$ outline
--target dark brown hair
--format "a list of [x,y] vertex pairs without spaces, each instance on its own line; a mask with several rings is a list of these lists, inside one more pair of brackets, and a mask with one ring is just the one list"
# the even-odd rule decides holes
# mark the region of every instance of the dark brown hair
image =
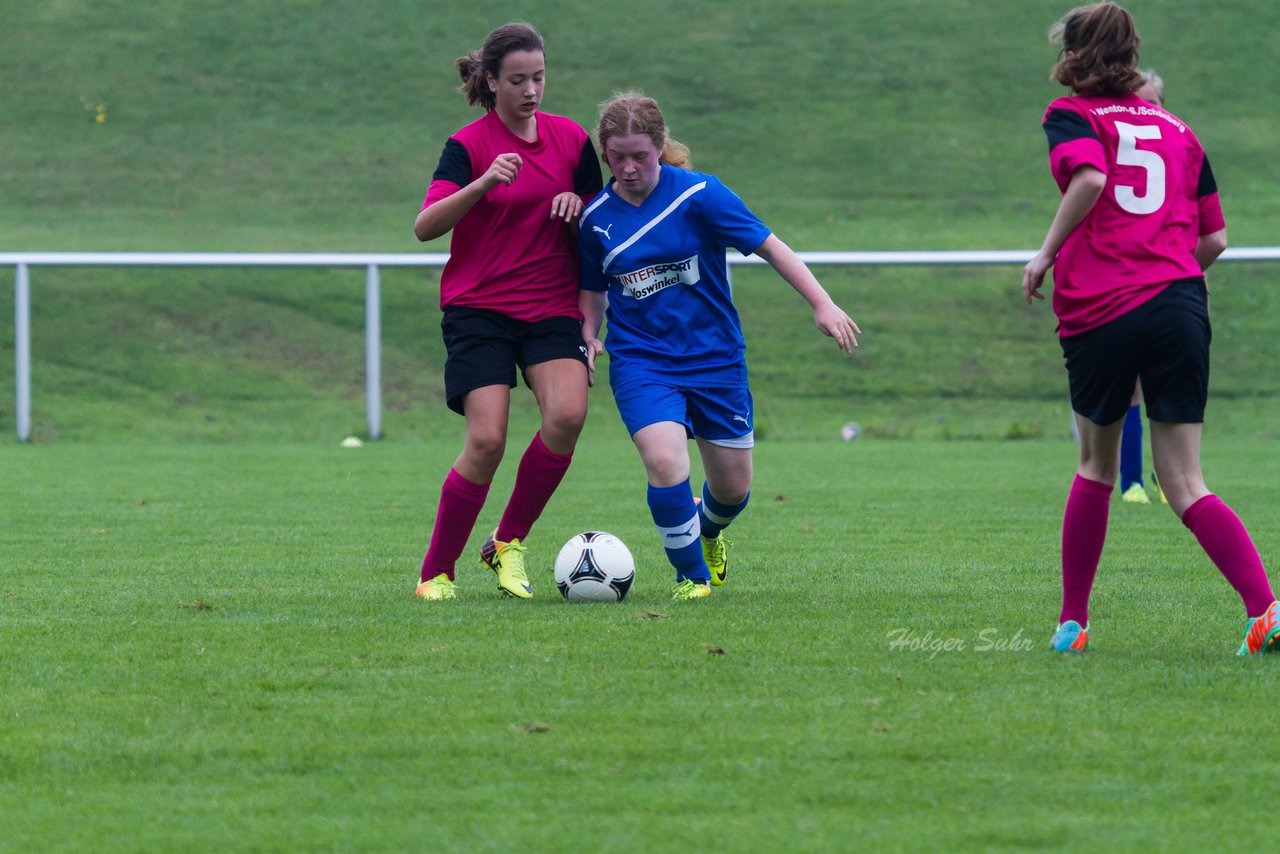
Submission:
[[1108,1],[1074,8],[1049,29],[1049,42],[1061,45],[1060,57],[1050,77],[1080,95],[1120,96],[1136,91],[1144,82],[1136,69],[1141,41],[1131,14],[1121,6]]
[[597,129],[597,140],[603,157],[609,139],[616,136],[647,135],[660,154],[660,162],[681,168],[690,168],[690,152],[686,146],[670,137],[660,108],[655,100],[637,92],[621,92],[600,106],[600,117]]
[[472,51],[456,60],[456,66],[462,81],[459,91],[465,93],[469,105],[481,104],[488,113],[496,107],[496,96],[488,84],[486,73],[496,78],[500,73],[502,62],[508,54],[516,51],[545,52],[543,38],[531,24],[517,22],[504,25],[491,32],[479,51]]

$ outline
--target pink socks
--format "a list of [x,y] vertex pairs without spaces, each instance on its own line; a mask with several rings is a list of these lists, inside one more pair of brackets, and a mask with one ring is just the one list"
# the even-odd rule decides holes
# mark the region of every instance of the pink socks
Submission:
[[497,529],[496,539],[502,542],[509,542],[514,538],[525,539],[563,478],[572,460],[572,454],[564,455],[553,453],[543,443],[539,433],[533,437],[520,462],[513,491]]
[[1073,482],[1065,508],[1062,539],[1062,567],[1063,601],[1059,622],[1074,620],[1083,627],[1088,626],[1088,602],[1106,537],[1110,499],[1113,489],[1112,485],[1089,480],[1077,474]]
[[1275,599],[1259,554],[1246,529],[1234,511],[1217,496],[1210,494],[1196,501],[1184,514],[1182,520],[1223,575],[1243,600],[1249,617],[1260,617]]
[[[1072,485],[1064,515],[1062,553],[1063,605],[1059,621],[1075,620],[1082,626],[1088,625],[1088,601],[1105,540],[1112,486],[1089,480],[1077,475]],[[1246,529],[1236,514],[1217,496],[1211,494],[1195,502],[1184,514],[1182,520],[1226,579],[1242,598],[1249,618],[1261,616],[1275,598],[1259,554]]]
[[489,490],[489,484],[473,484],[451,467],[443,484],[430,542],[421,570],[420,578],[423,582],[444,573],[452,579],[454,575],[454,565],[461,554],[483,506]]
[[[490,485],[473,483],[451,468],[444,482],[429,545],[421,570],[421,580],[425,581],[440,574],[454,578],[454,565],[461,555],[487,497]],[[572,459],[572,455],[558,455],[545,448],[539,433],[535,435],[520,462],[513,492],[497,530],[497,540],[504,542],[525,538],[563,478]]]

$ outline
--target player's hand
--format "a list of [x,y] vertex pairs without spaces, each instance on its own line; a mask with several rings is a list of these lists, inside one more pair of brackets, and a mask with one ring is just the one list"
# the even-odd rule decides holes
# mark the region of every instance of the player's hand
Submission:
[[1054,258],[1047,258],[1038,253],[1024,268],[1024,273],[1022,285],[1022,292],[1027,303],[1031,305],[1033,297],[1040,300],[1046,299],[1040,291],[1045,276],[1053,263]]
[[834,338],[837,344],[844,352],[849,353],[858,346],[856,335],[861,334],[861,330],[855,322],[841,309],[832,301],[815,309],[814,317],[815,323],[820,331],[826,336]]
[[596,357],[604,352],[604,346],[600,339],[596,338],[587,338],[583,340],[587,356],[588,378],[588,383],[589,387],[593,387],[595,378],[595,361]]
[[512,153],[505,153],[497,156],[486,172],[482,177],[483,185],[486,192],[500,184],[511,185],[518,176],[522,166],[522,160],[518,154]]
[[554,197],[552,201],[550,217],[562,219],[566,223],[571,222],[578,217],[582,209],[582,200],[575,192],[562,192]]

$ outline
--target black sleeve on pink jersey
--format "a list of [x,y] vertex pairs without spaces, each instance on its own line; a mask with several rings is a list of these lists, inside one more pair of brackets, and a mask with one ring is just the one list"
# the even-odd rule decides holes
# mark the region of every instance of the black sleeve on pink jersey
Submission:
[[1083,138],[1100,139],[1085,117],[1071,110],[1057,108],[1049,111],[1045,118],[1043,126],[1048,142],[1050,151],[1064,143]]
[[1202,161],[1201,169],[1198,181],[1197,196],[1200,197],[1211,195],[1218,192],[1216,181],[1214,176],[1207,156],[1205,156]]
[[450,138],[446,142],[437,168],[432,177],[432,181],[443,180],[451,182],[461,189],[471,183],[471,164],[469,156],[464,146],[455,139]]
[[588,135],[580,155],[580,160],[574,178],[574,191],[577,195],[587,197],[595,195],[603,189],[602,175],[597,155],[590,137]]

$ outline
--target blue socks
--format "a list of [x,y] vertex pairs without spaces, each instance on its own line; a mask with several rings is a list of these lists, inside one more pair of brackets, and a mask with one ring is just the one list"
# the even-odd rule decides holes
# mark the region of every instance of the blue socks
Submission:
[[1126,492],[1133,483],[1143,484],[1143,430],[1140,405],[1135,404],[1128,409],[1123,426],[1120,454],[1120,469],[1121,493]]
[[713,539],[738,516],[748,504],[749,495],[736,505],[722,504],[712,496],[708,487],[703,484],[701,505],[694,505],[689,480],[676,485],[663,488],[648,485],[647,498],[650,511],[664,546],[668,559],[675,569],[677,582],[687,579],[706,583],[710,582],[710,573],[705,563],[700,540],[701,534]]
[[687,579],[709,584],[711,574],[705,563],[699,539],[700,534],[699,513],[694,504],[689,482],[687,478],[682,484],[663,488],[648,486],[647,498],[650,511],[664,546],[668,559],[675,568],[677,582]]
[[749,493],[738,505],[727,505],[719,502],[712,496],[705,481],[702,491],[702,500],[699,509],[701,534],[709,538],[714,538],[736,518],[746,506],[750,497]]

